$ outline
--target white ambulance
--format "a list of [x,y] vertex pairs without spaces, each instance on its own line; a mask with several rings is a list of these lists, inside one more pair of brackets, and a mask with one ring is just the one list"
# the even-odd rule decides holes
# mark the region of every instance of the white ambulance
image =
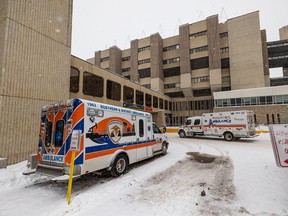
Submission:
[[71,159],[71,138],[73,130],[81,134],[79,137],[80,141],[79,150],[76,151],[74,177],[79,176],[93,172],[107,170],[114,176],[122,175],[126,170],[128,165],[161,154],[166,155],[169,144],[167,138],[152,120],[152,115],[149,113],[100,103],[76,98],[64,102],[47,105],[42,108],[40,132],[37,157],[38,163],[36,172],[56,176],[52,180],[62,179],[68,178]]
[[237,140],[241,138],[253,138],[257,136],[256,134],[253,111],[233,111],[231,112],[224,112],[210,113],[206,113],[201,116],[196,116],[187,118],[185,123],[186,124],[178,128],[178,133],[181,138],[188,137],[192,137],[196,135],[201,136],[213,136],[224,137],[224,139],[228,141]]

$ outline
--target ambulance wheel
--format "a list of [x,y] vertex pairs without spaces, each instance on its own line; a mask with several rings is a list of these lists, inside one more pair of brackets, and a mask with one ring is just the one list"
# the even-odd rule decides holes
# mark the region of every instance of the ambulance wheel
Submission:
[[128,165],[128,161],[127,156],[126,156],[122,154],[121,154],[117,156],[112,167],[111,171],[111,175],[115,177],[119,176],[125,173],[126,170]]
[[233,134],[231,132],[228,132],[224,133],[224,139],[227,141],[232,141],[234,138]]
[[185,138],[186,136],[185,131],[184,130],[180,130],[179,132],[179,136],[182,138]]
[[163,156],[167,154],[168,147],[166,143],[163,143],[162,146],[162,154]]

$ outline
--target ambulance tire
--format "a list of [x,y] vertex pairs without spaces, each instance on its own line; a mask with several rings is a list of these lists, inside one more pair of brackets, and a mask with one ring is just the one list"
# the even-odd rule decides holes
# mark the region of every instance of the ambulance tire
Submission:
[[119,154],[116,158],[113,164],[111,171],[111,175],[115,177],[117,177],[124,174],[128,166],[128,160],[127,156],[123,154]]
[[162,146],[162,154],[163,156],[167,154],[167,152],[168,148],[167,143],[163,143]]
[[185,131],[184,130],[180,130],[179,133],[180,138],[185,138],[186,136]]
[[234,139],[234,137],[232,133],[231,132],[227,132],[225,133],[224,134],[224,139],[227,141],[233,141]]

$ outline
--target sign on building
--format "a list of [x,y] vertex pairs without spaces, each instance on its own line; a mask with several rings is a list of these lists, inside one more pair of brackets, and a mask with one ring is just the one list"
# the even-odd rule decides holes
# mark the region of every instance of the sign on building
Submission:
[[281,124],[277,125],[271,125],[269,126],[272,145],[277,166],[281,167],[282,168],[288,168],[288,125],[286,124]]

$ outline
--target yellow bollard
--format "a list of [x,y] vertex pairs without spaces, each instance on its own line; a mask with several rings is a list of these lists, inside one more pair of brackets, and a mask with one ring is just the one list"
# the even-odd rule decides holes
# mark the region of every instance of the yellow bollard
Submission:
[[72,151],[71,161],[70,165],[69,178],[68,184],[67,195],[66,199],[69,206],[70,204],[70,200],[72,188],[73,179],[74,167],[75,151]]

